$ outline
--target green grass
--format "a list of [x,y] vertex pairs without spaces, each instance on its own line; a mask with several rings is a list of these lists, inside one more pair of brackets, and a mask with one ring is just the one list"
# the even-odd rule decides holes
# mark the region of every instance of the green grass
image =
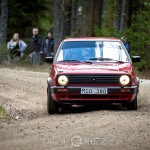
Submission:
[[7,117],[6,116],[6,112],[3,106],[0,106],[0,119]]

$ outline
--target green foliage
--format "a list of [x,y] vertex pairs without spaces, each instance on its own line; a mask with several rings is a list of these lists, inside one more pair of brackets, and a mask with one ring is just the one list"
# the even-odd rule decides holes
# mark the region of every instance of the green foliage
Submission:
[[147,69],[150,70],[150,18],[149,20],[150,12],[150,5],[147,5],[147,2],[144,10],[140,11],[134,19],[132,23],[131,28],[127,30],[124,32],[129,41],[130,41],[131,45],[131,54],[134,55],[140,55],[142,60],[141,63],[137,63],[136,67],[137,66],[139,70]]
[[0,106],[0,119],[5,117],[6,115],[6,113],[4,107]]
[[53,6],[53,1],[51,0],[38,0],[34,1],[26,0],[12,0],[10,1],[9,2],[9,9],[8,28],[8,39],[12,38],[12,35],[16,32],[20,33],[21,37],[31,37],[32,31],[31,31],[33,27],[37,27],[40,29],[40,33],[44,35],[46,34],[47,30],[48,30],[52,29],[53,25],[53,7],[50,6]]
[[120,37],[122,34],[119,32],[118,31],[116,28],[109,27],[105,25],[105,27],[104,25],[102,29],[101,29],[97,26],[94,27],[94,35],[97,37]]
[[8,56],[8,51],[6,45],[0,45],[0,63],[1,63],[6,60],[7,60]]
[[149,20],[150,12],[150,3],[146,2],[144,5],[142,10],[138,11],[137,15],[135,16],[132,22],[131,27],[123,31],[122,33],[117,30],[116,28],[110,27],[105,23],[103,25],[101,29],[97,26],[95,24],[94,31],[95,36],[104,37],[115,37],[119,38],[123,36],[127,37],[129,44],[130,42],[130,47],[131,51],[130,55],[140,55],[141,57],[141,62],[134,65],[136,66],[138,70],[142,71],[145,69],[150,70],[150,18]]
[[[140,55],[142,59],[141,63],[137,63],[136,66],[139,70],[150,69],[150,18],[150,4],[149,0],[136,0],[128,1],[127,3],[126,23],[125,22],[127,29],[122,32],[119,32],[119,23],[121,18],[122,2],[118,0],[114,1],[114,0],[103,1],[103,4],[98,0],[94,1],[95,5],[94,13],[95,13],[94,19],[94,35],[98,37],[114,37],[121,38],[122,36],[127,37],[130,44],[131,50],[131,55]],[[10,40],[15,32],[18,32],[23,39],[28,45],[30,40],[32,29],[34,27],[38,27],[40,30],[40,35],[45,37],[48,30],[53,31],[54,26],[53,24],[53,20],[58,18],[54,18],[54,0],[37,0],[33,1],[29,0],[10,0],[9,3],[8,33],[8,40]],[[60,5],[59,9],[60,17],[60,24],[63,24],[63,28],[59,27],[61,31],[60,30],[60,34],[62,33],[62,38],[68,37],[79,36],[89,36],[93,35],[93,27],[90,27],[93,23],[90,22],[92,21],[91,16],[92,12],[91,5],[91,0],[87,0],[85,1],[81,0],[77,0],[78,2],[76,26],[76,31],[71,33],[72,9],[73,0],[64,0],[64,5],[62,0],[60,0]],[[0,47],[0,62],[5,59],[7,60],[8,52],[6,45]],[[24,60],[25,64],[29,61],[28,52],[28,47],[25,52],[25,56],[23,59],[19,60],[18,64],[22,64]],[[79,7],[83,10],[79,13]],[[102,5],[102,9],[98,6]],[[56,37],[54,41],[57,41]],[[59,40],[60,36],[57,37]]]

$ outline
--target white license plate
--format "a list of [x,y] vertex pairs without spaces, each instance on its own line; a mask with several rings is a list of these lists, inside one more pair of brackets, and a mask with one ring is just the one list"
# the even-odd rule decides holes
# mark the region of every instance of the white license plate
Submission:
[[81,94],[108,94],[108,89],[106,88],[81,88]]

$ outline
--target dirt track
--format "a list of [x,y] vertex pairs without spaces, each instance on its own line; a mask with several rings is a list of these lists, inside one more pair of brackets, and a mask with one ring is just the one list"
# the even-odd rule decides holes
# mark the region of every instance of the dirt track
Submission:
[[0,69],[0,105],[4,105],[5,107],[12,118],[9,122],[5,123],[4,122],[0,123],[0,150],[41,150],[63,149],[67,150],[72,149],[80,149],[84,150],[91,149],[104,150],[102,149],[111,150],[135,150],[146,150],[150,149],[150,100],[149,96],[150,92],[150,80],[142,80],[140,88],[140,108],[136,111],[131,111],[121,110],[117,108],[89,108],[90,107],[73,108],[69,110],[62,110],[61,114],[48,116],[46,109],[46,80],[48,76],[48,73],[39,73],[33,72],[12,70],[4,69]]

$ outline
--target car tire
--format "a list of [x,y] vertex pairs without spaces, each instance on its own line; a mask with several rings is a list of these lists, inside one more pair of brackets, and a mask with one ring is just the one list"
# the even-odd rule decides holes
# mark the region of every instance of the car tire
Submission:
[[48,88],[47,101],[47,108],[48,114],[54,114],[59,113],[59,106],[53,99],[51,95],[50,88]]
[[137,94],[133,101],[131,103],[127,104],[127,109],[130,110],[137,110],[138,108],[138,94]]

